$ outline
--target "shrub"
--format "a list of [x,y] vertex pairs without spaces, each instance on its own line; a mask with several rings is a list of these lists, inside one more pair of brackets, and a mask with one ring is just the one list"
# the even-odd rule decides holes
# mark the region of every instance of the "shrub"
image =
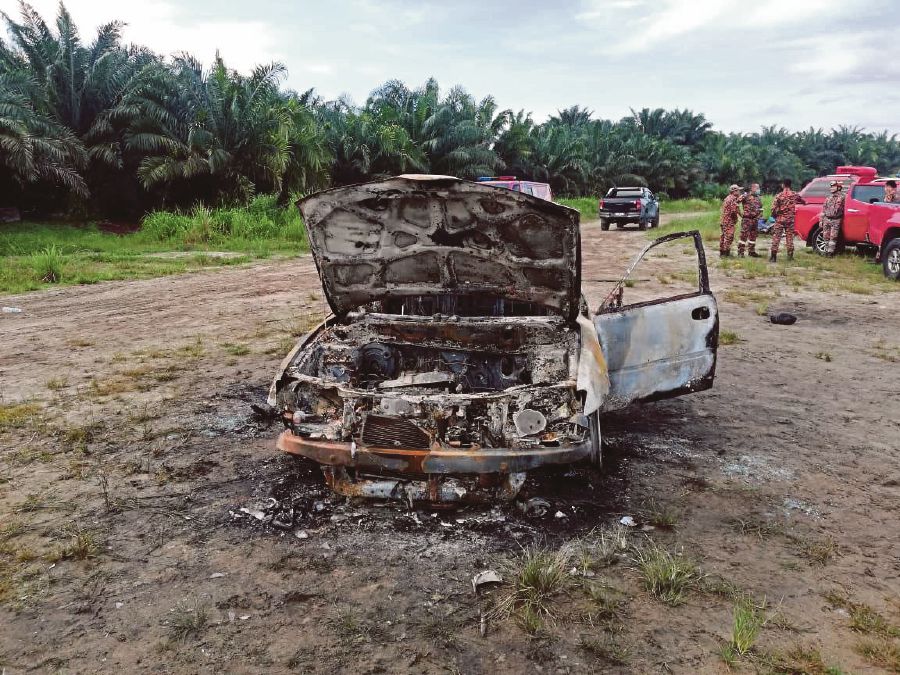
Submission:
[[47,283],[59,283],[62,278],[62,266],[64,257],[62,251],[54,243],[31,255],[31,264],[37,278],[41,281]]

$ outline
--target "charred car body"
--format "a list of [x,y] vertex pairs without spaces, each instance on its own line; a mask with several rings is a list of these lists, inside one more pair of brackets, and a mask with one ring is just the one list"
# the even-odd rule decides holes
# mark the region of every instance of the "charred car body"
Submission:
[[269,403],[278,410],[287,428],[278,439],[278,448],[320,462],[330,487],[342,494],[430,501],[464,501],[515,496],[529,469],[588,458],[600,462],[599,414],[637,400],[650,400],[710,388],[714,376],[718,329],[717,307],[708,287],[702,245],[696,233],[671,235],[667,238],[693,237],[698,253],[698,291],[660,301],[623,307],[624,277],[594,316],[581,296],[579,212],[536,197],[444,176],[400,176],[393,179],[323,191],[298,203],[309,232],[311,248],[333,316],[304,337],[284,361],[270,391]]

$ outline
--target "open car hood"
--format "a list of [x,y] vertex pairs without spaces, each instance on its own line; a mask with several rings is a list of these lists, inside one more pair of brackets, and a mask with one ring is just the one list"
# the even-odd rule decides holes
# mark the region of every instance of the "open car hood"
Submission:
[[580,240],[578,211],[536,197],[446,176],[404,175],[385,180],[325,190],[297,202],[308,229],[311,248],[331,308],[338,316],[372,301],[398,296],[487,293],[500,298],[533,302],[552,309],[570,320],[577,314],[580,295]]

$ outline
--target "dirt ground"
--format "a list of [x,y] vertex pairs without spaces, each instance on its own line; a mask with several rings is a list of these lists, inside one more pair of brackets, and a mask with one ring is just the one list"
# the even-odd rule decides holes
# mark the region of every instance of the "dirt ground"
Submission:
[[[900,623],[900,401],[897,388],[900,353],[900,293],[824,293],[776,278],[728,276],[711,260],[712,284],[732,343],[720,347],[715,387],[706,393],[630,408],[604,419],[605,471],[579,467],[529,477],[520,500],[541,496],[551,504],[545,516],[525,512],[516,505],[413,512],[400,505],[350,502],[327,492],[317,468],[273,451],[278,426],[252,413],[291,342],[324,311],[318,278],[311,258],[305,258],[132,282],[113,282],[0,298],[0,305],[22,307],[23,313],[0,315],[0,398],[8,413],[0,422],[0,665],[3,673],[42,672],[578,673],[585,672],[878,672],[897,665],[896,628]],[[482,569],[508,570],[523,547],[588,542],[628,514],[640,525],[625,536],[636,546],[650,539],[697,562],[705,577],[678,606],[665,605],[645,590],[628,548],[589,575],[618,599],[603,622],[572,586],[558,596],[556,618],[529,632],[514,616],[487,614],[509,584],[474,595],[470,579]],[[594,308],[647,237],[637,231],[602,232],[595,222],[583,228],[584,291]],[[669,295],[694,269],[684,243],[639,269],[625,298]],[[767,602],[766,621],[751,652],[728,667],[720,655],[732,632],[732,606],[739,592]],[[798,315],[791,327],[770,324],[765,307]]]

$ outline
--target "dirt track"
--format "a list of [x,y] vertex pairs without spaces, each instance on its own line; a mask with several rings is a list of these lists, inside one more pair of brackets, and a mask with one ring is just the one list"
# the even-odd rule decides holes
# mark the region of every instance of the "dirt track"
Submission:
[[[604,669],[627,672],[725,672],[718,652],[731,630],[731,601],[707,588],[673,609],[648,596],[627,559],[601,572],[602,581],[624,598],[615,627],[590,626],[573,615],[531,637],[511,620],[494,622],[481,638],[478,617],[487,599],[473,597],[469,579],[535,540],[557,546],[628,514],[640,518],[660,506],[678,514],[675,528],[649,533],[665,546],[682,548],[713,579],[727,580],[775,608],[782,619],[763,628],[756,651],[784,653],[799,645],[852,672],[878,672],[858,652],[847,608],[833,598],[866,604],[900,626],[900,442],[900,402],[897,397],[900,293],[857,295],[795,290],[779,278],[749,280],[712,271],[724,329],[738,334],[738,343],[722,347],[713,391],[632,409],[605,419],[609,470],[602,477],[585,468],[528,479],[525,496],[543,495],[553,506],[546,518],[528,518],[514,507],[411,514],[401,507],[346,503],[323,490],[317,470],[271,452],[277,428],[250,416],[249,403],[260,400],[285,349],[285,336],[298,332],[323,310],[313,261],[307,258],[135,282],[115,282],[2,298],[2,304],[23,307],[23,314],[0,316],[0,395],[5,403],[37,398],[43,412],[0,435],[0,525],[21,524],[0,540],[8,587],[0,612],[0,664],[9,674],[28,671],[165,672],[581,672]],[[646,237],[636,232],[607,232],[591,222],[583,234],[585,292],[594,307]],[[680,246],[625,292],[627,297],[670,294],[692,261]],[[295,508],[292,530],[263,526],[245,513],[272,497]],[[207,622],[184,640],[172,640],[180,601],[205,607]],[[755,312],[756,294],[774,294],[769,306],[799,315],[795,327],[774,326]],[[612,639],[627,653],[620,662],[578,646],[594,636]],[[85,561],[66,551],[77,529],[97,543]],[[751,672],[764,661],[744,659],[738,667]]]

